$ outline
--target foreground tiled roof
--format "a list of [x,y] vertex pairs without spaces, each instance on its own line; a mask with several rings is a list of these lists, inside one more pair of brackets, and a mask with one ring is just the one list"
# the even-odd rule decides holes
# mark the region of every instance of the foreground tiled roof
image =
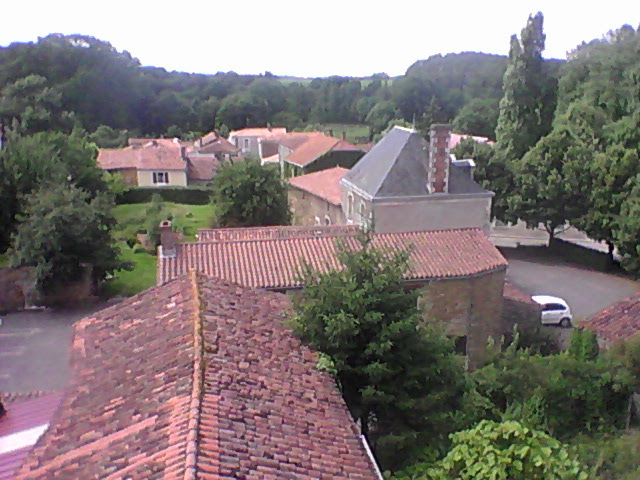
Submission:
[[334,225],[330,226],[286,226],[231,228],[198,229],[198,242],[224,241],[257,240],[278,239],[325,236],[334,237],[349,235],[354,235],[361,231],[358,226],[350,225]]
[[640,293],[635,295],[613,305],[580,324],[581,327],[586,327],[608,342],[613,343],[627,339],[640,333]]
[[335,205],[341,205],[341,196],[340,181],[348,170],[348,169],[340,167],[336,167],[300,176],[291,178],[288,181],[290,185],[310,193]]
[[63,393],[58,392],[42,393],[38,391],[38,395],[1,395],[7,412],[0,420],[0,480],[6,480],[13,479],[15,473],[29,453],[41,433],[45,430],[58,406]]
[[316,368],[317,356],[307,348],[282,324],[290,309],[287,297],[189,274],[163,286],[150,289],[77,323],[73,345],[74,379],[51,426],[27,458],[18,479],[237,479],[241,478],[336,479],[375,479],[374,469],[358,437],[358,433],[332,378]]
[[[303,265],[308,264],[321,271],[342,268],[337,259],[336,236],[325,236],[251,240],[203,242],[177,245],[175,257],[167,258],[159,255],[157,281],[161,284],[193,269],[209,275],[251,287],[272,288],[293,288],[302,286],[300,272]],[[373,234],[373,245],[391,253],[409,249],[411,252],[407,280],[465,277],[507,267],[507,262],[480,229],[463,229],[423,232]],[[359,244],[355,235],[342,235],[341,240],[356,249]]]
[[98,154],[97,163],[99,167],[106,170],[119,169],[131,169],[129,168],[148,170],[152,169],[179,170],[185,170],[186,166],[186,160],[182,158],[180,146],[176,144],[155,141],[140,147],[134,146],[121,149],[101,149]]

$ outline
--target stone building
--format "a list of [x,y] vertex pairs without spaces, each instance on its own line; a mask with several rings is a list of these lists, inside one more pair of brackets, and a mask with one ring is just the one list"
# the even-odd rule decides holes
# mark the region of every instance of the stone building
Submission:
[[340,166],[288,179],[288,193],[289,205],[293,216],[292,225],[341,225],[347,223],[341,205],[341,196],[339,182],[348,170]]

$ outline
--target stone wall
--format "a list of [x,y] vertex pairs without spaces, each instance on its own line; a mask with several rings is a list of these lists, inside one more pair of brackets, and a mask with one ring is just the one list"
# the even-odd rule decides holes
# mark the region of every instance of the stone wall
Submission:
[[325,200],[310,193],[289,185],[288,193],[289,205],[293,215],[292,224],[300,226],[310,226],[318,224],[315,219],[317,218],[321,225],[327,225],[327,220],[333,225],[341,225],[346,224],[341,207],[330,203]]
[[421,288],[421,295],[419,303],[426,321],[437,320],[445,322],[447,335],[464,339],[466,344],[466,352],[469,369],[472,370],[483,364],[487,355],[487,344],[490,336],[498,343],[506,328],[502,316],[505,270],[500,270],[489,273],[462,279],[441,280],[433,281]]
[[31,267],[21,267],[19,268],[0,268],[0,312],[8,312],[22,309],[31,303],[35,295],[35,268]]
[[34,267],[0,268],[0,312],[5,312],[17,311],[30,306],[46,306],[71,305],[91,299],[95,293],[95,285],[93,279],[93,272],[91,266],[86,265],[82,274],[76,281],[59,287],[45,295],[39,295],[36,290],[36,273]]

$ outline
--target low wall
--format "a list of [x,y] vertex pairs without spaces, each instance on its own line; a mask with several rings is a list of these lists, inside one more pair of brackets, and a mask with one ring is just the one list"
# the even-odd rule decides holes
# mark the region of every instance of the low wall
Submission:
[[0,313],[6,313],[20,310],[30,306],[56,306],[77,304],[94,298],[95,292],[95,285],[93,279],[93,272],[91,266],[85,266],[81,277],[76,281],[68,284],[62,285],[45,295],[38,294],[35,287],[36,283],[36,271],[34,267],[0,268]]
[[584,246],[560,239],[554,238],[549,247],[551,252],[567,260],[601,271],[607,271],[620,267],[617,263],[612,261],[607,253],[592,249]]

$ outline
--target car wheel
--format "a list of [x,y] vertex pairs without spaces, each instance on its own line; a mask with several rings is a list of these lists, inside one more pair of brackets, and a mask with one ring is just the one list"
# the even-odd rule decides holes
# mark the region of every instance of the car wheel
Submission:
[[568,318],[562,318],[559,325],[564,328],[567,328],[571,326],[571,320]]

